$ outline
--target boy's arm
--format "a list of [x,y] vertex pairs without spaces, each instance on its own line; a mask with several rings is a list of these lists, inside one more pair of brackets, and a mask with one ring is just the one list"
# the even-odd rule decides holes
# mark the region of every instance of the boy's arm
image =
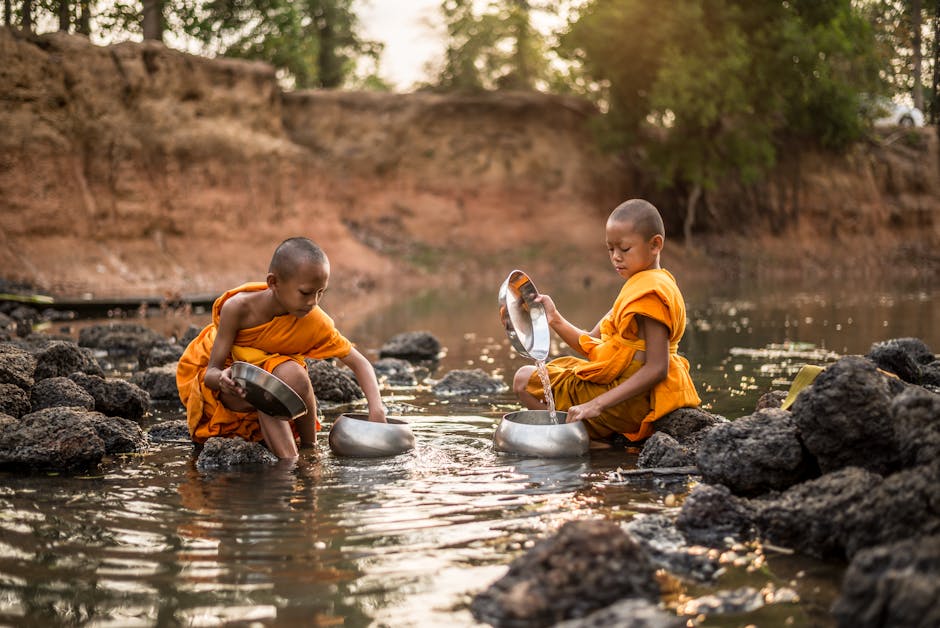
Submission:
[[386,410],[381,398],[378,382],[371,364],[357,349],[352,348],[349,354],[339,360],[352,370],[367,399],[369,411],[369,420],[376,422],[386,422]]
[[663,323],[638,314],[636,318],[641,336],[645,338],[646,348],[646,361],[636,373],[614,388],[585,403],[573,406],[568,410],[567,423],[583,419],[595,418],[605,409],[650,390],[668,376],[669,360],[669,330]]
[[226,361],[231,352],[232,347],[239,328],[241,313],[240,304],[236,301],[228,301],[221,307],[219,325],[209,358],[208,365],[204,378],[205,385],[214,391],[244,396],[244,392],[228,375],[227,370],[223,370]]

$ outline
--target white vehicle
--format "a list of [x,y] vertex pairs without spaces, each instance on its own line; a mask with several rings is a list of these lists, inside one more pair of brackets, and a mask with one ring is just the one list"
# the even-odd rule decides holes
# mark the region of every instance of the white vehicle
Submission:
[[875,116],[873,122],[875,126],[883,127],[890,126],[915,127],[920,127],[924,126],[925,122],[924,114],[916,107],[910,105],[889,100],[878,101],[875,111]]

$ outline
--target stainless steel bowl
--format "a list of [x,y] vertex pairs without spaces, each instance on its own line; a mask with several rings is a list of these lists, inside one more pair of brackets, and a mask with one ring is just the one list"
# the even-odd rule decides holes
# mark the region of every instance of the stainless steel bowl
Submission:
[[346,413],[339,416],[334,422],[330,430],[328,440],[331,450],[338,455],[354,457],[373,457],[392,456],[414,449],[415,441],[410,425],[403,420],[387,417],[387,423],[369,422],[367,413]]
[[541,362],[547,358],[550,348],[550,329],[544,307],[534,299],[540,295],[529,277],[522,270],[513,270],[502,284],[498,294],[499,317],[516,352]]
[[587,431],[582,422],[565,423],[567,412],[555,411],[556,419],[551,418],[549,410],[523,410],[505,414],[498,425],[494,435],[494,448],[499,451],[529,456],[552,458],[583,456],[589,451],[590,441]]
[[231,378],[246,391],[246,400],[258,410],[275,417],[287,420],[295,419],[304,415],[307,411],[306,405],[302,398],[282,380],[261,368],[243,361],[235,361],[231,367]]

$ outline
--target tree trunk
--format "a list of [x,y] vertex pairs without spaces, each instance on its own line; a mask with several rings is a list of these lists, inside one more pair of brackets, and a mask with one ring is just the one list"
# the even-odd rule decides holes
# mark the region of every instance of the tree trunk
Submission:
[[922,21],[921,0],[912,0],[911,9],[912,13],[911,17],[913,37],[913,95],[914,106],[922,110],[924,109],[922,77],[921,25]]
[[683,224],[683,235],[685,244],[689,249],[694,248],[692,230],[695,219],[698,201],[702,194],[702,185],[696,182],[693,187],[687,198],[685,218]]
[[4,0],[4,24],[8,27],[12,25],[12,0]]
[[930,120],[932,124],[937,125],[937,132],[940,137],[940,103],[940,93],[937,92],[940,87],[940,0],[935,0],[934,24],[933,37],[933,65],[932,88],[932,104],[930,110]]
[[60,0],[58,8],[59,28],[60,31],[68,32],[70,29],[70,5],[69,0]]
[[145,40],[154,40],[162,42],[163,38],[164,23],[163,16],[163,0],[143,0],[142,23],[143,36]]
[[26,31],[32,31],[33,24],[32,17],[32,0],[23,0],[22,5],[22,28]]
[[90,0],[79,0],[79,4],[80,10],[78,19],[77,30],[78,33],[88,36],[90,35],[90,21],[91,17]]

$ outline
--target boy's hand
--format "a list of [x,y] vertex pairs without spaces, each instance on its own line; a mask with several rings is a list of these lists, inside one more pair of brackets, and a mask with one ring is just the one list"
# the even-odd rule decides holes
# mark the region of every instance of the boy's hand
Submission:
[[550,325],[556,322],[558,314],[557,309],[551,297],[546,294],[539,294],[534,300],[542,305],[545,311],[547,319]]
[[225,394],[237,396],[242,398],[246,398],[246,391],[237,384],[231,377],[231,368],[225,368],[220,372],[219,382],[220,392]]
[[586,403],[573,406],[567,411],[566,423],[572,423],[581,420],[595,418],[600,415],[602,408],[592,400]]
[[369,421],[383,423],[387,423],[387,411],[383,404],[377,407],[369,407]]

